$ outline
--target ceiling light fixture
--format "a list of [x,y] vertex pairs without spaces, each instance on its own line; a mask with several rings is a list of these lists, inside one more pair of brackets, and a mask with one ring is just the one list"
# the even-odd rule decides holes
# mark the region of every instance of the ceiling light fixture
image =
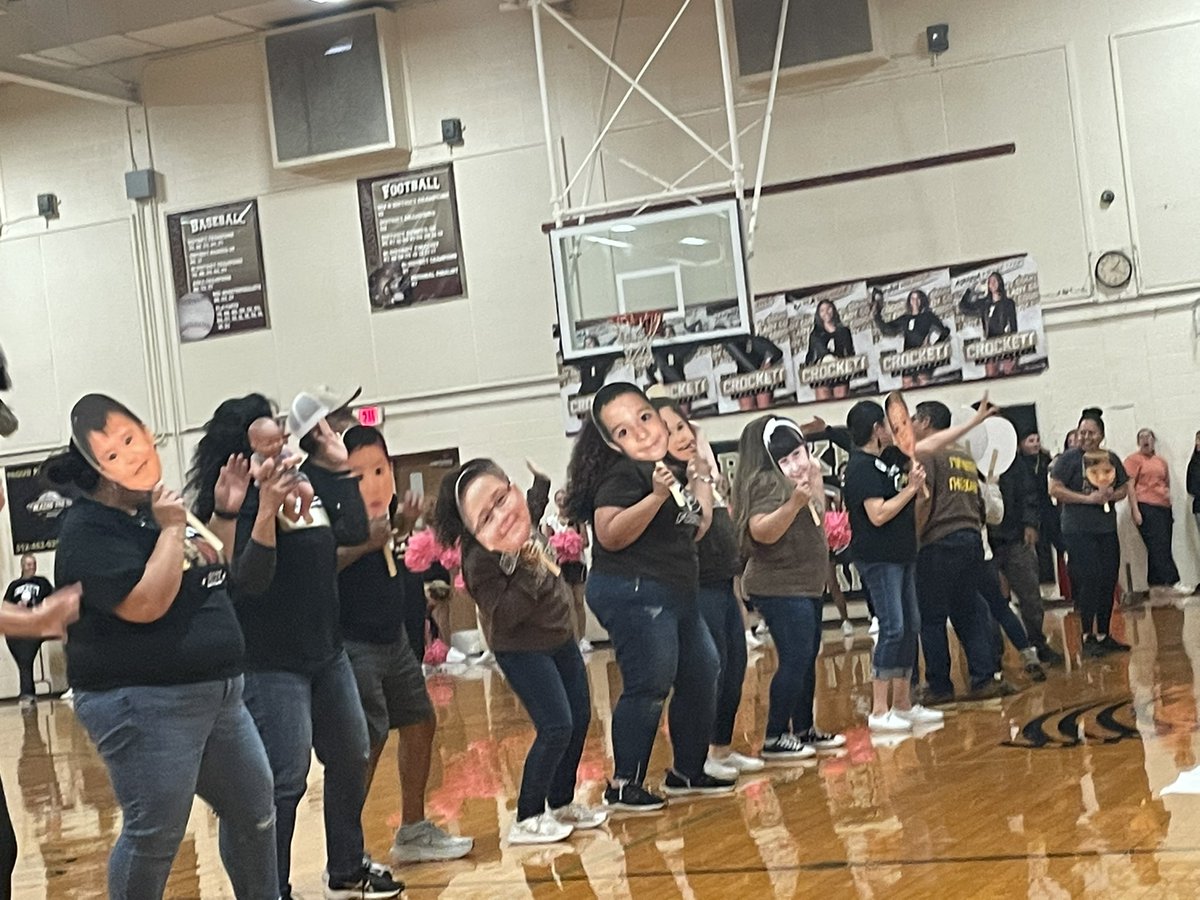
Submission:
[[627,233],[636,231],[636,227],[635,225],[624,223],[612,225],[609,230],[612,232],[623,233]]
[[630,249],[633,247],[630,243],[601,236],[589,235],[584,235],[586,240],[602,245],[620,249]]
[[692,236],[681,238],[679,242],[681,245],[692,246],[705,246],[710,242],[706,239]]
[[350,36],[346,36],[333,43],[324,53],[325,57],[336,55],[350,51],[353,47],[353,40]]

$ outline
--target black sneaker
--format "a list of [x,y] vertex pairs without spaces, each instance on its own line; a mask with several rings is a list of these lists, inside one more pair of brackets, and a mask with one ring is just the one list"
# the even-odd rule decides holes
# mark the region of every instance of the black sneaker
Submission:
[[1084,638],[1082,651],[1083,657],[1094,658],[1099,658],[1105,656],[1110,652],[1104,644],[1093,635],[1088,635]]
[[780,761],[797,761],[811,758],[816,755],[816,749],[802,741],[800,737],[786,733],[774,738],[768,738],[763,746],[761,755],[765,762]]
[[836,750],[845,746],[846,740],[845,735],[825,733],[814,728],[806,732],[794,736],[800,740],[804,745],[812,747],[817,752]]
[[640,784],[628,783],[618,786],[610,783],[603,795],[605,805],[612,809],[620,811],[645,813],[659,811],[667,805],[666,799],[648,791]]
[[728,794],[733,792],[736,782],[732,780],[718,779],[703,773],[691,778],[685,777],[673,769],[669,769],[666,774],[663,790],[668,796],[707,796]]
[[388,871],[381,866],[371,865],[364,865],[359,876],[355,880],[348,882],[335,882],[331,880],[325,885],[324,894],[326,900],[389,900],[400,896],[404,889],[404,883],[394,880]]
[[946,693],[938,693],[930,691],[926,693],[924,697],[921,701],[921,705],[928,707],[933,707],[949,705],[956,702],[956,696],[953,691]]
[[1039,660],[1043,665],[1051,667],[1061,665],[1064,661],[1064,656],[1047,645],[1038,648],[1037,653]]
[[973,690],[965,698],[970,701],[977,701],[1001,698],[1015,695],[1020,691],[1007,680],[1001,678],[992,680]]
[[1118,652],[1130,652],[1131,646],[1116,640],[1111,634],[1104,636],[1106,637],[1099,641],[1099,645],[1105,650],[1110,653]]

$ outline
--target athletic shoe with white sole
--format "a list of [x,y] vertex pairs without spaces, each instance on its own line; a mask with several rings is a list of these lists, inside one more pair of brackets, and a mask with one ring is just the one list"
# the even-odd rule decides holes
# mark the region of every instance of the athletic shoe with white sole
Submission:
[[633,813],[643,813],[656,812],[664,808],[667,804],[667,800],[646,790],[642,785],[630,782],[620,785],[615,785],[610,783],[603,796],[605,805],[614,810]]
[[735,752],[731,752],[725,756],[721,757],[710,756],[709,760],[714,761],[739,773],[751,773],[761,771],[765,766],[764,760],[758,758],[745,755]]
[[816,729],[812,729],[805,733],[795,736],[804,744],[811,747],[816,751],[828,751],[842,748],[846,743],[845,735],[824,733]]
[[466,856],[472,851],[474,843],[473,838],[453,836],[426,818],[420,822],[403,826],[397,830],[390,852],[390,859],[396,864],[455,860]]
[[882,715],[870,714],[868,718],[868,727],[873,732],[911,732],[913,727],[912,723],[898,715],[895,710],[890,710]]
[[944,713],[940,711],[929,709],[919,704],[914,704],[909,710],[892,709],[893,713],[913,725],[926,725],[944,722]]
[[404,889],[404,883],[394,880],[384,867],[364,864],[361,874],[352,881],[343,881],[333,882],[326,877],[324,892],[325,900],[389,900],[400,896]]
[[663,792],[670,796],[714,796],[732,793],[735,787],[735,781],[726,779],[718,779],[703,773],[693,778],[686,777],[671,768],[666,775],[663,786]]
[[560,821],[548,812],[512,823],[508,835],[507,840],[510,845],[529,845],[557,843],[566,839],[573,833],[574,827]]
[[608,820],[609,814],[607,810],[589,807],[579,804],[573,803],[566,806],[551,810],[550,813],[554,819],[577,830],[585,830],[598,828]]
[[813,747],[805,745],[797,736],[789,734],[784,734],[775,738],[769,739],[765,742],[762,751],[762,758],[767,763],[779,761],[799,761],[811,758],[816,755],[816,751]]
[[736,780],[739,774],[739,770],[721,761],[716,760],[710,756],[705,762],[704,767],[704,773],[710,777],[722,780]]

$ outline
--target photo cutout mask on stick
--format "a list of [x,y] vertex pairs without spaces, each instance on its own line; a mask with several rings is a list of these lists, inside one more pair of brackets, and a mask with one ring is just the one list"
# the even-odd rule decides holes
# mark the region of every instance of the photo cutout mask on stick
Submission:
[[[909,410],[901,391],[893,391],[888,394],[885,401],[885,413],[887,421],[892,433],[894,444],[911,460],[915,462],[916,452],[916,439]],[[929,489],[926,485],[922,490],[922,496],[927,500],[930,496]]]
[[106,479],[129,491],[143,493],[151,492],[162,478],[162,468],[153,433],[129,408],[108,396],[100,394],[87,394],[77,402],[71,412],[72,440],[86,460]]
[[[1116,470],[1108,450],[1101,450],[1086,451],[1083,455],[1083,471],[1085,482],[1094,489],[1112,488],[1116,481]],[[1106,502],[1104,507],[1105,514],[1111,511],[1111,504]]]
[[[593,423],[609,447],[635,461],[654,463],[655,469],[666,468],[663,461],[669,453],[669,437],[666,425],[651,401],[638,386],[627,382],[614,382],[603,386],[592,399],[591,416]],[[680,484],[676,482],[671,485],[671,494],[680,509],[687,508],[688,500]]]
[[[351,449],[348,455],[348,465],[352,474],[359,479],[359,488],[368,517],[372,520],[390,516],[392,503],[396,495],[396,487],[394,471],[382,437],[376,428],[361,425],[351,428],[343,438]],[[391,577],[395,577],[397,573],[394,555],[394,542],[390,540],[381,551]]]

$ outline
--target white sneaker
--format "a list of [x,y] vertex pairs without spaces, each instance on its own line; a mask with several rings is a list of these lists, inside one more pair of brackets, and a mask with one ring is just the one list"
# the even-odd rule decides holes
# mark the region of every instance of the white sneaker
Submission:
[[590,641],[586,638],[582,638],[579,642],[579,649],[582,654],[587,654],[593,652],[594,648]]
[[559,821],[549,812],[522,820],[513,822],[508,835],[508,844],[524,845],[556,843],[567,839],[574,832],[572,826]]
[[877,637],[880,629],[878,617],[872,617],[871,622],[868,628],[868,633],[870,636]]
[[908,710],[893,709],[891,713],[914,725],[924,725],[940,723],[944,721],[944,713],[940,711],[926,708],[919,704],[915,704]]
[[550,811],[550,815],[561,824],[569,826],[577,830],[582,830],[598,828],[608,820],[609,815],[608,810],[588,807],[580,804],[573,803]]
[[473,839],[468,837],[458,837],[450,834],[427,819],[420,822],[400,827],[397,831],[390,852],[390,858],[395,865],[460,859],[470,853],[474,844]]
[[853,637],[855,632],[855,628],[852,622],[848,619],[842,621],[841,626],[842,633],[846,637]]
[[911,732],[913,727],[912,723],[906,719],[899,716],[895,710],[891,710],[881,715],[870,714],[868,718],[868,728],[874,732]]
[[763,642],[758,639],[754,634],[752,630],[748,629],[745,632],[747,648],[753,650],[759,649],[763,646]]
[[719,761],[710,756],[706,760],[703,769],[704,773],[713,778],[728,781],[736,780],[739,774],[739,770],[723,761]]
[[722,757],[709,757],[709,761],[714,761],[725,767],[733,769],[740,773],[749,773],[761,771],[765,766],[765,762],[761,759],[734,752]]

